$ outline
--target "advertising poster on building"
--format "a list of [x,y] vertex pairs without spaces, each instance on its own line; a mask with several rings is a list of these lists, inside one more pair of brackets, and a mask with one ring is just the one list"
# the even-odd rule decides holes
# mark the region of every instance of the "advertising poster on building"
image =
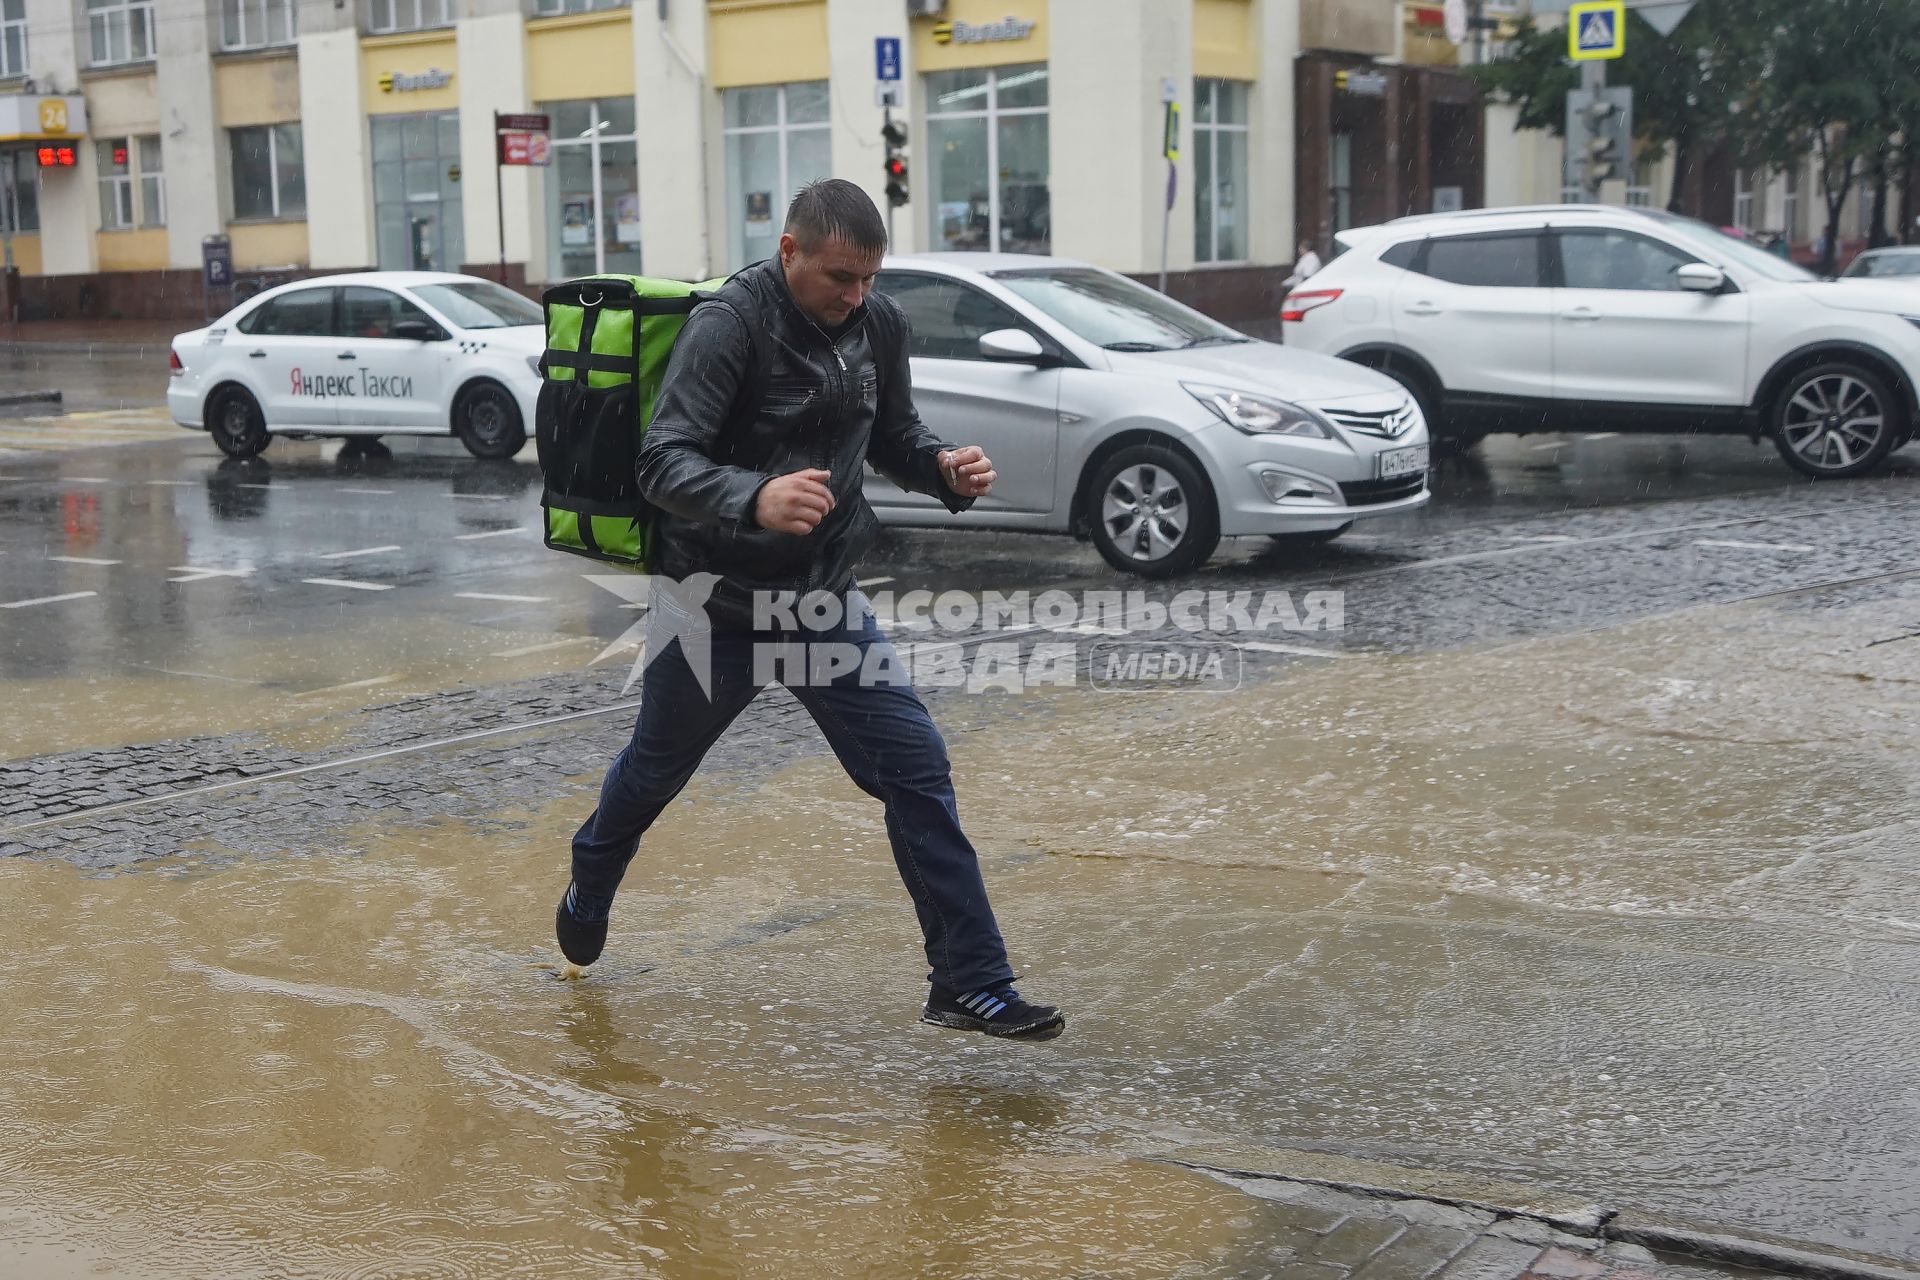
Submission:
[[584,246],[593,244],[593,237],[590,201],[581,199],[565,201],[562,206],[561,229],[561,244],[568,246]]
[[771,223],[771,193],[767,191],[752,191],[746,193],[745,221],[750,229],[762,228]]
[[640,242],[640,205],[637,191],[618,195],[616,202],[616,242],[623,244],[633,244]]

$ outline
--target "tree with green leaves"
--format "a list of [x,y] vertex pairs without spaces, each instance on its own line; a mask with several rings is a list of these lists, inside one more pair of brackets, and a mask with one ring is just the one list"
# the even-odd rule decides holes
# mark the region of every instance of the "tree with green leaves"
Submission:
[[[1659,154],[1672,147],[1676,177],[1668,208],[1681,211],[1681,176],[1695,159],[1730,136],[1736,116],[1752,96],[1770,39],[1769,12],[1790,7],[1787,0],[1699,0],[1670,36],[1663,36],[1641,17],[1629,11],[1624,57],[1608,64],[1608,80],[1634,88],[1634,122],[1636,138]],[[1566,94],[1579,85],[1580,72],[1568,58],[1565,27],[1541,28],[1529,19],[1523,21],[1504,58],[1472,69],[1485,91],[1519,107],[1519,127],[1564,133]]]

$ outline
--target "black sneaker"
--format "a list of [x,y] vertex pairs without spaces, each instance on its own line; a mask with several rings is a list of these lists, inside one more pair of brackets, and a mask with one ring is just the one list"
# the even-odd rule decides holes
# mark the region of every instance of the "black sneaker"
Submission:
[[957,996],[936,985],[932,987],[920,1020],[926,1023],[949,1028],[979,1031],[993,1036],[1038,1041],[1054,1039],[1065,1030],[1065,1017],[1056,1007],[1031,1004],[1023,1000],[1010,984],[1003,983],[991,988]]
[[567,960],[583,968],[592,964],[601,956],[608,933],[608,921],[583,922],[576,919],[569,907],[572,884],[557,906],[555,922],[556,936],[560,949]]

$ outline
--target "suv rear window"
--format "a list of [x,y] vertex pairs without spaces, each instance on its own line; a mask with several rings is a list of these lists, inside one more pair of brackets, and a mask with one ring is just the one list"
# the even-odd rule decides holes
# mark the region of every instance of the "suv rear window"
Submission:
[[1380,257],[1380,261],[1387,265],[1403,269],[1413,269],[1415,259],[1425,242],[1421,240],[1409,240],[1389,247]]
[[1428,239],[1413,269],[1438,279],[1466,286],[1528,288],[1543,286],[1540,246],[1543,237],[1534,230]]

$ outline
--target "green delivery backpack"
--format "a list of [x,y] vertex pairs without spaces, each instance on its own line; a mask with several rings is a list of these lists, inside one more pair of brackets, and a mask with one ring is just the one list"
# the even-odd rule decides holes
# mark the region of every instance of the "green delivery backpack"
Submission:
[[[635,466],[674,345],[693,308],[725,280],[694,283],[611,274],[577,279],[549,288],[542,294],[547,338],[535,419],[537,455],[544,479],[545,546],[647,572],[654,543],[654,512],[639,492]],[[762,327],[749,321],[757,365],[764,365]]]

